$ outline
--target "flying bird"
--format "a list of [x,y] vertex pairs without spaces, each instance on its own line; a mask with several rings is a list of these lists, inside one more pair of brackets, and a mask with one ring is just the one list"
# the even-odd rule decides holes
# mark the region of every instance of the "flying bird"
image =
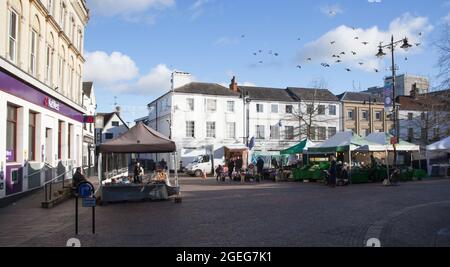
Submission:
[[415,44],[417,47],[421,45],[421,43],[415,43]]
[[341,52],[340,55],[345,55],[346,53],[345,52]]
[[421,32],[419,32],[419,36],[422,36],[423,33]]
[[346,69],[347,72],[351,72],[351,69],[347,68]]
[[330,67],[330,65],[326,63],[322,63],[320,64],[324,67]]
[[245,38],[245,35],[241,35],[241,38]]
[[374,69],[374,70],[377,74],[379,71],[378,69]]
[[408,57],[405,57],[405,61],[408,61]]
[[366,45],[370,43],[367,42],[362,42],[362,44]]
[[334,54],[334,55],[331,56],[334,58],[336,58],[338,56]]
[[256,52],[252,54],[255,56],[258,54]]
[[302,39],[300,37],[296,39],[299,41]]
[[341,60],[337,60],[336,63],[341,63],[342,61]]
[[301,65],[297,65],[297,68],[301,69],[303,67]]
[[357,53],[353,51],[351,53],[354,55],[358,54]]
[[359,62],[359,65],[363,66],[361,65],[365,64],[363,62]]
[[336,43],[335,41],[331,41],[330,44],[332,44],[332,45]]
[[356,40],[357,40],[360,38],[358,37],[353,38]]
[[263,61],[259,61],[259,64],[263,64]]
[[262,53],[262,50],[257,51],[260,53]]
[[311,58],[307,58],[307,61],[311,61],[313,59]]
[[274,53],[274,56],[279,56],[279,54],[278,53]]

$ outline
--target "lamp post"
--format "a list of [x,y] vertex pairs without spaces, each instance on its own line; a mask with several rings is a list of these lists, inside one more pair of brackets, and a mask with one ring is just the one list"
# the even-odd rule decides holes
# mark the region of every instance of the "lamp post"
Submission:
[[250,114],[249,107],[252,100],[249,96],[248,92],[245,92],[243,89],[241,92],[241,96],[240,96],[243,101],[243,143],[246,144],[247,148],[249,145],[249,126],[250,128],[249,121],[249,116]]
[[394,165],[397,166],[397,156],[396,145],[398,144],[400,135],[400,127],[398,119],[399,115],[398,113],[398,109],[396,101],[396,79],[395,56],[395,49],[398,44],[402,43],[401,48],[405,50],[409,50],[408,49],[413,46],[409,44],[407,36],[403,39],[398,41],[394,41],[394,36],[392,35],[390,43],[384,46],[380,42],[378,53],[375,55],[379,58],[381,58],[387,54],[382,49],[387,48],[391,50],[392,75],[393,103],[393,115],[395,134],[395,141],[393,145],[394,149]]

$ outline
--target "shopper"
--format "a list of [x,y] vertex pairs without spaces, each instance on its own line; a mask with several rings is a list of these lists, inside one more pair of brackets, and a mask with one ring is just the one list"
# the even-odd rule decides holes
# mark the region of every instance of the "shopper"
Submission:
[[134,169],[134,181],[132,181],[136,184],[141,184],[142,182],[142,178],[144,174],[144,171],[142,167],[141,166],[139,161],[136,161],[136,163]]
[[329,178],[329,184],[331,187],[335,187],[336,185],[337,167],[336,158],[335,156],[331,156],[330,161]]
[[236,161],[235,162],[235,166],[236,164],[235,168],[236,172],[240,172],[242,170],[243,166],[243,161],[241,157],[237,157]]
[[167,164],[164,158],[159,162],[159,164],[162,170],[167,171]]
[[228,175],[231,181],[233,181],[233,174],[235,166],[235,163],[234,158],[230,158],[228,162]]
[[256,168],[257,166],[257,171],[258,175],[262,175],[261,176],[263,175],[264,164],[265,164],[263,159],[260,156],[257,161]]
[[85,176],[82,172],[82,168],[78,167],[76,170],[76,171],[73,176],[73,186],[74,188],[78,188],[78,187],[82,182],[86,182],[87,180]]
[[218,183],[221,179],[223,175],[223,172],[224,170],[222,165],[220,165],[216,168],[215,172],[216,170],[216,180]]

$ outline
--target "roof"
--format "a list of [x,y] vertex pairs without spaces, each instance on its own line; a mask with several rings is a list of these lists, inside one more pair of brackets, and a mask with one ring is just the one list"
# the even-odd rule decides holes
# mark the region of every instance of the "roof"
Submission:
[[427,145],[427,150],[430,151],[450,151],[450,137],[448,137],[438,142],[432,144],[428,146]]
[[141,122],[136,125],[128,131],[118,137],[117,138],[100,145],[100,151],[103,153],[168,153],[176,151],[176,147],[175,143],[167,138],[156,131],[150,128]]
[[275,101],[290,102],[295,102],[296,100],[292,98],[292,97],[288,92],[287,90],[278,88],[257,87],[243,86],[238,86],[239,90],[245,94],[248,93],[248,96],[253,100]]
[[93,86],[93,82],[83,82],[83,88],[82,88],[84,95],[85,95],[89,97],[91,96]]
[[336,102],[340,100],[331,92],[327,89],[302,88],[290,87],[288,87],[288,91],[293,95],[293,97],[303,100],[311,101],[312,100],[325,101]]
[[220,85],[215,83],[205,83],[193,82],[191,83],[190,83],[175,89],[174,91],[178,93],[197,94],[207,95],[226,96],[240,96],[240,93],[231,91],[229,88]]
[[104,124],[102,128],[104,128],[110,121],[113,117],[115,115],[119,116],[118,117],[127,128],[129,128],[128,126],[123,120],[118,112],[114,112],[110,113],[97,113],[97,116],[102,116],[104,119]]
[[384,104],[384,99],[380,96],[369,93],[361,92],[345,92],[345,93],[338,95],[339,100],[343,102],[349,101],[354,102],[362,102],[371,100],[372,101],[376,100],[375,101],[380,104]]
[[410,96],[398,96],[397,101],[400,105],[400,109],[403,110],[426,111],[439,111],[437,110],[446,111],[450,111],[450,90],[446,90],[442,91],[437,91],[425,94],[419,95],[415,98]]

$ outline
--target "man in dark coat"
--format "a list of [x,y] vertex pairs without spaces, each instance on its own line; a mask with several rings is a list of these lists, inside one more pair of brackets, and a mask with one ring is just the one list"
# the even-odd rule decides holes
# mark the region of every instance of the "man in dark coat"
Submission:
[[240,172],[242,170],[243,166],[243,161],[241,157],[238,157],[235,162],[235,166],[236,172]]
[[233,177],[232,175],[235,167],[235,163],[234,158],[230,158],[228,162],[228,175],[231,181],[232,179],[233,181]]
[[73,176],[73,186],[74,188],[78,188],[79,185],[83,182],[87,181],[86,177],[84,176],[82,172],[82,168],[78,167],[80,168],[77,168],[75,174]]
[[165,171],[167,170],[167,164],[165,160],[163,159],[162,159],[159,164],[161,169]]
[[337,165],[336,158],[333,156],[332,155],[330,159],[331,163],[329,173],[329,184],[331,187],[335,187],[336,185],[337,169]]
[[265,164],[263,159],[260,157],[259,159],[258,157],[257,163],[256,165],[258,174],[261,175],[263,174],[264,164]]

